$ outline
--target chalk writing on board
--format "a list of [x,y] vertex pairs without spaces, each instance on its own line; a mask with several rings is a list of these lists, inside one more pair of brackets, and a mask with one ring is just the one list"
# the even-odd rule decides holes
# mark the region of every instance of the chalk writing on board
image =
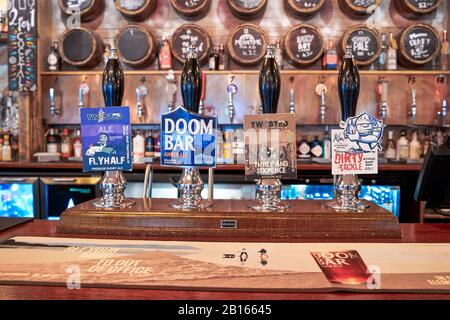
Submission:
[[258,55],[262,49],[263,43],[262,36],[253,34],[250,29],[244,28],[240,34],[237,34],[234,40],[233,46],[237,47],[237,52],[241,54],[242,56],[247,57],[253,57]]

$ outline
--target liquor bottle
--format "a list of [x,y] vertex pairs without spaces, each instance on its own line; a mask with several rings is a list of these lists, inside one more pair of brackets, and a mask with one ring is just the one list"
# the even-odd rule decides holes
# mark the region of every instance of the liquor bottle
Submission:
[[144,163],[145,161],[145,139],[141,131],[139,129],[136,134],[133,138],[133,163]]
[[12,160],[14,161],[18,161],[19,159],[19,145],[18,136],[19,135],[15,134],[11,136],[11,146]]
[[421,156],[422,158],[425,157],[428,151],[431,141],[430,133],[429,130],[425,130],[424,137],[422,145],[422,151]]
[[314,138],[314,139],[311,144],[311,154],[313,157],[320,158],[323,156],[323,148],[321,143],[319,140],[318,136],[316,135]]
[[330,160],[331,158],[331,140],[329,134],[329,129],[327,126],[324,137],[322,141],[323,147],[323,159]]
[[422,148],[420,143],[418,140],[418,134],[417,130],[414,130],[412,134],[411,141],[409,147],[409,160],[411,160],[416,161],[420,159],[421,151]]
[[4,135],[4,140],[2,150],[2,161],[9,162],[7,161],[12,161],[12,155],[10,143],[10,136],[7,134]]
[[217,130],[217,135],[216,140],[217,138],[216,147],[216,163],[219,164],[223,164],[224,162],[223,158],[223,154],[224,140],[222,132],[219,130]]
[[406,139],[407,133],[405,129],[404,129],[402,130],[401,131],[401,137],[397,140],[397,144],[396,148],[397,150],[396,159],[399,160],[408,160],[409,154],[409,142],[407,138]]
[[202,88],[202,83],[201,70],[197,60],[197,55],[195,46],[191,46],[188,53],[187,58],[185,62],[181,76],[181,87],[183,103],[184,107],[188,110],[192,112],[198,113],[201,96]]
[[387,62],[386,69],[389,70],[397,70],[397,54],[398,46],[396,41],[392,32],[391,32],[389,36],[390,38],[389,42],[389,46],[387,50]]
[[75,134],[72,140],[73,149],[74,151],[74,157],[78,159],[81,159],[82,157],[82,146],[81,137],[81,133],[80,129],[77,129]]
[[262,105],[262,111],[264,114],[277,112],[278,102],[280,94],[281,82],[280,75],[277,63],[275,59],[275,49],[273,45],[269,45],[266,52],[266,55],[261,67],[259,77],[259,93]]
[[337,68],[338,56],[334,46],[334,41],[331,39],[329,39],[327,44],[327,48],[325,56],[325,69],[328,70],[336,70]]
[[57,153],[60,151],[61,143],[61,139],[57,132],[54,128],[51,128],[47,137],[47,152],[50,153]]
[[153,132],[154,131],[150,130],[146,138],[145,145],[145,157],[153,157],[154,153],[154,147]]
[[[0,131],[0,151],[3,149],[3,136]],[[0,152],[0,162],[2,161],[2,152]]]
[[160,131],[158,130],[154,130],[153,133],[152,138],[153,136],[154,150],[154,157],[160,157],[161,155],[161,146],[160,135]]
[[447,37],[447,30],[444,30],[443,33],[442,47],[440,56],[441,64],[441,69],[444,70],[449,70],[450,58],[450,52],[449,43]]
[[388,132],[388,138],[387,145],[385,153],[385,158],[389,160],[393,160],[396,159],[396,148],[394,140],[394,133],[392,130]]
[[226,129],[224,133],[224,137],[225,137],[223,145],[223,162],[226,164],[234,164],[233,150],[234,134],[234,130],[230,128],[231,129]]
[[356,62],[354,61],[353,56],[351,52],[351,48],[347,46],[347,51],[345,55],[339,72],[338,79],[338,91],[341,108],[342,121],[346,121],[350,117],[355,116],[360,89],[360,80],[359,73]]
[[3,13],[3,25],[1,29],[0,28],[0,32],[5,33],[3,34],[7,34],[9,30],[8,18],[6,14],[5,16],[3,12],[2,15]]
[[215,56],[214,52],[215,50],[214,48],[210,48],[209,51],[209,70],[215,70],[216,66],[215,68]]
[[3,33],[3,31],[5,23],[5,19],[3,10],[0,10],[0,32]]
[[47,58],[48,70],[51,71],[59,71],[61,68],[61,58],[58,52],[58,42],[56,41],[54,41],[49,54]]
[[436,145],[439,146],[443,145],[445,141],[444,138],[444,130],[442,127],[441,129],[437,129],[436,136]]
[[63,132],[61,146],[61,157],[66,160],[71,157],[72,153],[72,142],[69,133],[69,129],[64,127]]
[[278,65],[280,70],[283,70],[284,68],[283,54],[283,50],[281,45],[281,41],[279,40],[276,41],[275,50],[275,59]]
[[245,152],[244,137],[244,133],[242,129],[236,129],[235,132],[234,136],[233,151],[233,156],[235,160],[234,162],[238,164],[244,164],[245,162]]
[[386,39],[386,35],[383,31],[381,34],[381,51],[379,56],[377,59],[377,69],[380,70],[386,70],[387,62],[387,50]]
[[164,35],[162,38],[162,42],[161,47],[159,53],[160,69],[163,70],[168,70],[172,69],[172,56],[171,51],[170,44],[166,37]]
[[225,50],[225,46],[222,44],[220,44],[219,47],[219,70],[228,70],[229,68],[229,57]]
[[302,139],[299,144],[298,149],[298,158],[301,159],[307,159],[311,158],[311,148],[307,140],[307,136],[303,136]]
[[117,53],[117,49],[113,46],[111,46],[109,58],[103,73],[102,83],[103,85],[103,94],[105,105],[106,107],[115,106],[121,106],[122,101],[124,93],[124,76],[120,61],[118,59]]

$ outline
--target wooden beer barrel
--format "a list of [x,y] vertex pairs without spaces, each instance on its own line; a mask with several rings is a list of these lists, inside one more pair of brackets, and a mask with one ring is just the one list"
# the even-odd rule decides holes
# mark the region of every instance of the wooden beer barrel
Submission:
[[114,0],[114,4],[116,8],[122,15],[131,20],[136,21],[141,21],[145,19],[151,15],[155,9],[157,4],[157,0]]
[[317,27],[307,24],[301,24],[292,28],[287,34],[284,41],[285,52],[288,59],[292,64],[298,67],[310,66],[323,56],[324,42],[323,37],[320,31]]
[[408,16],[413,17],[419,17],[430,13],[436,10],[443,1],[441,0],[397,0],[393,2],[395,2],[398,10],[401,12],[405,12]]
[[199,63],[204,64],[207,60],[209,51],[212,46],[212,42],[210,37],[206,30],[197,25],[193,24],[185,24],[180,27],[176,29],[172,37],[171,42],[172,53],[176,60],[183,64],[186,59],[189,48],[192,45],[197,48],[198,55],[198,59]]
[[232,60],[236,63],[243,66],[251,66],[259,63],[264,58],[269,39],[263,29],[256,25],[248,23],[239,25],[233,29],[228,38],[227,43],[228,51]]
[[381,4],[382,0],[340,0],[339,4],[344,13],[346,13],[352,16],[365,16],[373,14],[380,4]]
[[342,51],[345,52],[348,45],[350,46],[355,59],[359,65],[364,66],[369,65],[375,61],[378,57],[381,52],[381,37],[379,33],[376,29],[368,27],[367,25],[362,24],[354,26],[347,30],[342,39],[341,44]]
[[399,39],[399,62],[406,66],[416,65],[422,65],[430,62],[440,53],[441,45],[438,32],[434,28],[429,25],[423,24],[415,24],[401,31]]
[[152,63],[155,57],[156,49],[156,42],[152,34],[148,28],[142,25],[134,24],[130,24],[121,28],[116,34],[114,39],[115,45],[123,62],[134,67],[141,67],[149,65]]
[[230,10],[233,15],[241,19],[246,20],[250,20],[255,19],[261,16],[264,12],[267,4],[267,0],[227,0],[228,5]]
[[314,15],[318,13],[323,6],[326,0],[284,0],[286,11],[294,16],[301,18],[309,17]]
[[60,36],[58,50],[60,55],[64,62],[70,65],[82,68],[82,67],[91,68],[96,66],[101,61],[104,50],[104,44],[98,35],[93,31],[87,28],[81,27],[73,28],[67,30]]
[[197,19],[205,16],[208,12],[211,4],[211,0],[170,0],[171,4],[174,10],[181,16],[188,19]]
[[70,0],[58,0],[58,4],[63,13],[67,15],[72,15],[79,12],[82,21],[89,21],[95,19],[104,9],[105,5],[103,0],[87,0],[81,3],[78,7],[73,7],[74,1]]

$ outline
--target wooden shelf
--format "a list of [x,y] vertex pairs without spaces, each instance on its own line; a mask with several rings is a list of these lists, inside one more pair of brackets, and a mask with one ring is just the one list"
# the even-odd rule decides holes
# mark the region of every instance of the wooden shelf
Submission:
[[[360,75],[450,75],[450,70],[406,70],[384,71],[360,70]],[[91,75],[93,76],[102,75],[102,70],[90,70],[82,71],[78,70],[76,71],[59,71],[53,72],[47,71],[41,72],[41,76],[87,76]],[[337,75],[339,71],[335,70],[282,70],[280,74],[295,75]],[[223,75],[234,74],[232,75],[241,74],[245,75],[250,74],[259,74],[259,70],[228,70],[220,71],[202,70],[206,74],[212,74]],[[124,75],[166,75],[169,71],[151,70],[125,70]],[[174,70],[174,74],[181,74],[181,70]]]

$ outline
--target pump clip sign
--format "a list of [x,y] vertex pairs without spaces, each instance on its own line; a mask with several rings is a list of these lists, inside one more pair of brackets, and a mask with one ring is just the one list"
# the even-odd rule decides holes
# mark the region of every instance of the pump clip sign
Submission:
[[378,174],[378,151],[382,150],[381,142],[385,125],[382,121],[378,120],[372,115],[364,111],[358,116],[348,118],[347,121],[340,124],[341,129],[332,130],[332,175],[355,174]]
[[188,167],[216,167],[216,141],[217,117],[206,117],[190,112],[180,105],[179,107],[172,111],[162,115],[161,126],[161,165],[167,166]]

